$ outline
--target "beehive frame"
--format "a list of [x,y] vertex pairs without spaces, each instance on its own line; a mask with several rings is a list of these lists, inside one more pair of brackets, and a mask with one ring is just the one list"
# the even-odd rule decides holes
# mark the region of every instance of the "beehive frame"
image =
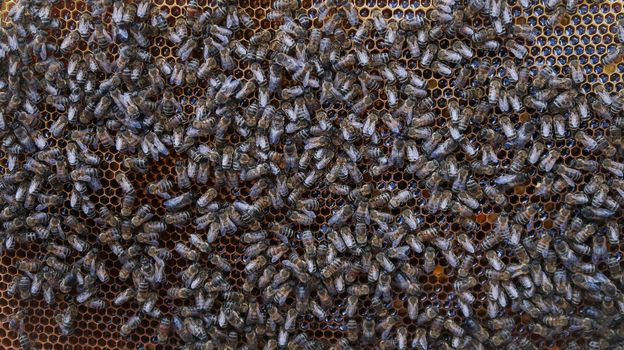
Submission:
[[[549,12],[541,2],[526,10],[513,0],[508,2],[517,24],[526,23],[538,29],[539,33],[534,44],[526,44],[530,51],[525,61],[534,76],[543,64],[552,65],[560,74],[568,74],[566,67],[574,59],[579,59],[586,73],[586,83],[580,87],[587,93],[598,83],[611,92],[624,90],[624,63],[621,59],[609,65],[601,65],[601,58],[616,47],[614,23],[624,18],[623,4],[616,0],[599,3],[580,1],[575,14],[566,14],[561,23],[549,28],[543,24]],[[0,300],[0,315],[8,316],[24,305],[30,310],[25,329],[36,348],[49,349],[163,349],[175,348],[179,340],[174,337],[166,347],[155,343],[158,319],[144,320],[136,331],[126,338],[119,336],[119,326],[133,313],[137,306],[107,307],[101,311],[91,311],[81,305],[74,332],[67,336],[59,335],[53,314],[68,307],[67,301],[58,298],[54,306],[47,306],[38,298],[19,302],[4,295]],[[137,191],[137,206],[149,202],[161,217],[165,214],[162,199],[147,193],[145,189],[148,184],[165,176],[175,177],[174,167],[180,156],[173,154],[150,166],[144,174],[127,171],[122,165],[125,155],[108,148],[101,147],[93,152],[105,160],[100,166],[103,189],[91,197],[93,201],[114,211],[119,210],[122,193],[114,177],[120,172],[126,172]],[[534,227],[552,228],[554,216],[561,206],[561,199],[555,196],[545,200],[533,195],[540,176],[533,168],[531,180],[506,192],[508,203],[506,207],[485,204],[475,219],[482,230],[474,235],[477,243],[487,235],[501,212],[516,213],[527,203],[537,203],[542,209]],[[396,192],[407,188],[414,189],[424,199],[408,201],[408,207],[424,215],[424,228],[437,224],[452,240],[463,230],[458,218],[445,214],[429,215],[421,206],[429,195],[424,181],[410,174],[395,170],[379,176],[365,175],[365,181],[377,188]],[[421,307],[437,304],[441,313],[462,322],[462,316],[457,314],[453,286],[457,271],[449,267],[443,256],[438,255],[433,275],[420,277],[424,293],[421,297]],[[414,60],[402,59],[404,64],[427,80],[431,97],[436,101],[436,126],[441,127],[448,119],[445,102],[451,98],[461,98],[453,87],[453,78],[442,77],[418,66]],[[378,9],[387,18],[428,14],[432,8],[431,0],[415,1],[356,0],[354,4],[362,18],[370,16],[371,12]],[[334,299],[330,322],[302,319],[300,326],[312,339],[322,339],[330,343],[344,336],[346,321],[343,316],[345,299],[339,296]],[[17,272],[15,265],[22,259],[36,259],[46,252],[41,244],[16,247],[15,252],[5,252],[0,261],[0,290],[5,291]],[[52,7],[52,17],[61,19],[61,28],[50,34],[57,38],[57,44],[74,29],[86,5],[80,1],[62,0]],[[218,238],[214,245],[223,249],[224,255],[235,268],[227,278],[232,284],[242,288],[244,281],[242,254],[244,248],[236,235]],[[343,204],[343,199],[330,193],[325,187],[310,190],[309,195],[319,198],[321,206],[311,230],[321,232],[334,211]],[[267,0],[242,0],[237,4],[252,16],[259,27],[277,29],[278,24],[265,19],[272,3]],[[110,304],[115,295],[128,286],[116,278],[119,269],[111,252],[101,251],[103,259],[111,262],[111,283],[101,285],[100,296]],[[561,149],[564,163],[570,165],[579,154],[591,160],[596,157],[566,139],[553,141],[546,146]],[[392,302],[384,305],[388,314],[397,315],[412,337],[416,327],[406,316],[406,300],[404,295],[396,295]],[[175,89],[176,96],[185,96],[180,100],[186,113],[193,113],[195,101],[204,94],[204,88],[187,86]],[[168,14],[169,26],[185,15],[185,1],[158,0],[154,3]],[[160,239],[172,250],[177,242],[187,242],[187,235],[195,231],[191,224],[182,229],[169,228]],[[574,335],[562,335],[552,339],[530,336],[538,348],[563,349]],[[3,323],[0,327],[0,348],[19,349],[18,334]],[[173,44],[158,38],[152,42],[149,50],[154,57],[172,57]],[[222,190],[219,197],[230,202],[236,198],[247,198],[251,184],[245,184],[235,191]],[[474,289],[477,300],[473,306],[476,319],[486,319],[484,290]],[[598,118],[586,122],[593,136],[609,134],[608,124]],[[166,289],[178,282],[174,280],[162,284],[159,303],[166,314],[179,304],[166,301]],[[189,264],[177,255],[167,265],[166,276],[174,276]],[[472,270],[482,284],[486,280],[482,270],[487,264],[484,256],[475,253],[475,265]],[[526,335],[526,318],[510,310],[508,315],[517,319],[514,335]],[[233,72],[234,77],[249,77],[251,73],[246,63],[238,61]],[[502,51],[486,54],[502,77]],[[271,209],[265,219],[267,223],[284,221],[286,212]],[[307,10],[314,26],[318,26],[315,10],[311,0],[303,0],[300,5]],[[506,166],[513,157],[513,151],[502,149],[497,152],[498,160]],[[57,112],[51,106],[43,112],[45,127],[49,128]],[[538,120],[540,114],[524,112],[512,122]],[[364,302],[355,320],[361,321],[372,310],[369,303]],[[382,94],[372,109],[381,113],[387,108]],[[503,249],[499,251],[505,263],[513,263],[511,253]],[[368,38],[367,45],[382,48],[381,38]],[[48,143],[64,148],[65,140],[48,137]],[[331,109],[327,113],[347,117],[347,109]],[[216,8],[216,4],[198,0],[201,9]],[[210,186],[193,184],[192,191],[202,193]],[[469,129],[465,136],[477,140],[479,131]],[[579,183],[579,189],[595,175],[586,174]],[[414,256],[410,262],[416,266],[422,266],[422,258]],[[247,30],[241,33],[243,42],[254,33]],[[114,44],[107,51],[113,58],[118,52]],[[610,246],[610,252],[622,252],[623,246]],[[89,52],[89,47],[82,42],[79,47],[80,52]],[[11,0],[3,4],[4,13],[13,5]],[[89,243],[97,244],[97,234],[89,236]],[[478,17],[471,23],[477,27],[484,24]],[[227,141],[233,145],[240,144],[237,136]],[[449,41],[445,39],[438,44],[443,48],[449,46]],[[3,153],[0,162],[4,167],[8,159]],[[96,227],[89,218],[84,218],[90,227]],[[109,14],[103,17],[107,25],[111,20]],[[461,257],[463,251],[456,246],[456,254]],[[0,23],[9,23],[5,14]],[[579,345],[586,340],[578,337]],[[598,269],[607,270],[603,263]],[[620,214],[616,221],[623,223]],[[616,159],[623,160],[619,152]]]

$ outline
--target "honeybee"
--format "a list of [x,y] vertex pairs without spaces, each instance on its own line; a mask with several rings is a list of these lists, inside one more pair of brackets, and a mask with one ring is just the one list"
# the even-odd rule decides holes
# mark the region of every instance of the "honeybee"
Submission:
[[157,340],[159,344],[166,344],[168,341],[171,330],[171,322],[169,318],[167,317],[161,317],[159,323],[157,334]]
[[576,85],[583,83],[585,79],[583,67],[581,65],[579,60],[575,59],[575,60],[570,61],[570,75],[572,79],[572,80]]
[[431,69],[435,72],[439,74],[444,77],[450,77],[453,73],[453,72],[452,68],[445,64],[439,61],[434,61],[431,65]]
[[136,329],[140,324],[143,318],[139,315],[135,315],[128,318],[125,323],[121,326],[120,330],[121,336],[126,337]]
[[9,324],[9,328],[15,331],[19,331],[23,330],[24,324],[24,322],[28,314],[28,310],[23,308],[19,308],[18,310],[8,317],[7,316],[7,321]]
[[617,223],[613,221],[609,221],[605,226],[606,226],[606,235],[610,244],[619,244],[620,239],[619,236],[619,230],[618,225]]
[[174,197],[164,201],[163,204],[168,211],[178,211],[185,208],[193,203],[193,195],[191,192],[187,192],[176,197]]
[[72,332],[75,321],[76,316],[78,311],[76,305],[70,305],[66,310],[62,312],[55,315],[55,319],[60,329],[62,334],[66,335]]
[[427,45],[425,50],[420,58],[420,64],[426,67],[430,66],[434,59],[438,51],[438,46],[437,46],[433,44],[428,44],[430,45]]
[[184,244],[180,242],[178,242],[175,247],[175,251],[179,254],[186,259],[193,261],[194,261],[198,260],[199,256],[199,254],[194,250],[190,248]]
[[612,64],[613,63],[620,59],[624,54],[624,47],[620,46],[617,46],[614,50],[608,51],[606,55],[602,57],[602,63],[606,65]]
[[257,257],[249,261],[250,262],[245,265],[245,270],[247,273],[251,273],[257,271],[266,265],[268,261],[267,260],[264,256],[261,255]]
[[603,168],[615,175],[621,178],[624,174],[624,164],[608,159],[604,159],[601,164]]
[[116,180],[120,187],[124,193],[125,194],[130,194],[134,193],[134,188],[127,176],[123,173],[118,173],[115,177]]
[[22,330],[19,331],[18,341],[22,350],[31,350],[32,348],[32,344],[28,335]]
[[224,272],[228,272],[232,270],[233,269],[231,265],[227,262],[227,260],[217,255],[212,255],[210,259],[210,262],[214,265],[220,270]]

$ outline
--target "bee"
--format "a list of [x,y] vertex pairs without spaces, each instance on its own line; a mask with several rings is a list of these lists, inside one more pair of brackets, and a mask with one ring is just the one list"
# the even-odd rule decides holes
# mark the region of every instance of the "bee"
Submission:
[[582,144],[586,150],[591,151],[595,150],[598,146],[598,142],[586,133],[581,130],[576,132],[574,137],[576,141]]
[[620,45],[621,46],[618,46],[613,50],[608,51],[606,55],[602,57],[602,63],[606,65],[612,64],[613,63],[620,59],[624,54],[624,47]]
[[444,77],[450,77],[453,73],[453,72],[452,68],[447,65],[446,64],[439,61],[434,61],[431,65],[431,70],[432,68],[433,72],[437,73]]
[[163,113],[167,116],[171,116],[179,110],[180,106],[178,102],[175,98],[172,89],[166,89],[163,94],[163,97],[160,103],[161,109]]
[[175,246],[175,251],[179,254],[184,258],[191,261],[197,261],[199,257],[199,253],[185,245],[184,243],[178,242]]
[[167,295],[170,299],[174,300],[179,299],[186,299],[190,298],[193,294],[193,290],[186,288],[180,288],[172,287],[167,290]]
[[220,270],[224,272],[229,272],[233,269],[231,265],[227,262],[227,260],[217,255],[212,255],[211,259],[210,257],[210,262],[214,265]]
[[121,336],[126,337],[136,329],[140,324],[143,318],[139,315],[135,315],[128,318],[125,323],[121,326],[120,330]]
[[78,311],[76,305],[70,305],[66,310],[62,312],[55,315],[55,320],[61,330],[62,334],[66,335],[72,332],[75,321],[76,316]]
[[396,208],[403,205],[410,200],[414,198],[414,196],[412,192],[408,190],[403,190],[391,198],[388,204],[390,208]]
[[71,235],[67,237],[67,241],[72,247],[75,250],[82,253],[83,252],[87,251],[90,247],[89,243],[88,243],[80,238],[76,235]]
[[575,60],[570,61],[570,75],[572,79],[573,82],[578,85],[584,82],[585,78],[583,67],[581,65],[579,60],[575,59]]
[[596,231],[596,229],[590,225],[586,225],[573,234],[572,237],[576,242],[580,244],[586,241],[589,237],[593,236]]
[[[458,54],[462,57],[467,60],[470,60],[474,55],[474,53],[472,49],[467,45],[463,42],[458,40],[453,42],[452,47],[454,53]],[[459,63],[462,59],[455,56],[453,60],[448,63]]]
[[553,191],[553,187],[554,181],[552,176],[551,176],[546,175],[541,181],[536,184],[535,192],[534,193],[539,196],[544,197],[550,196]]
[[170,199],[171,195],[167,193],[173,188],[173,182],[167,179],[162,179],[155,182],[148,184],[147,189],[148,194],[154,194],[159,196],[164,199]]
[[433,44],[429,44],[426,48],[421,57],[420,58],[420,62],[422,66],[426,67],[430,66],[434,59],[438,51],[438,46],[437,46]]
[[32,344],[28,335],[22,330],[19,331],[18,341],[22,350],[29,350],[33,349]]
[[235,328],[239,330],[244,326],[244,321],[237,312],[231,309],[226,309],[225,312],[225,317],[227,322]]
[[539,209],[536,205],[527,205],[526,207],[521,210],[523,211],[518,212],[515,217],[514,215],[514,221],[519,224],[521,225],[525,225],[530,222],[537,213]]
[[268,261],[267,260],[263,255],[261,255],[249,261],[245,266],[245,272],[250,273],[257,271],[266,265]]
[[[25,300],[30,298],[32,296],[31,289],[31,284],[32,282],[30,278],[26,275],[22,275],[22,276],[17,277],[17,282],[16,286],[19,293],[19,296],[21,300]],[[48,260],[50,259],[49,257]]]
[[607,248],[607,238],[603,235],[595,235],[592,240],[592,261],[597,264],[605,259],[608,253]]
[[36,272],[41,269],[42,265],[41,263],[37,261],[25,260],[20,260],[22,261],[18,261],[17,268],[20,271],[29,272],[33,273]]
[[24,326],[24,322],[28,314],[28,310],[21,308],[18,309],[18,310],[8,317],[7,316],[7,321],[11,330],[18,331],[18,332],[22,330]]
[[193,195],[191,192],[187,192],[176,197],[171,198],[163,202],[164,207],[169,211],[178,211],[185,208],[193,203]]
[[[541,160],[538,165],[540,170],[544,171],[545,172],[550,172],[553,168],[555,166],[556,162],[560,156],[561,155],[559,151],[553,149],[548,152]],[[529,161],[531,158],[529,154],[529,156]]]
[[608,159],[603,159],[601,163],[601,166],[606,170],[619,177],[623,177],[624,175],[624,164]]
[[610,221],[605,225],[606,231],[606,235],[610,244],[615,245],[615,244],[619,244],[620,240],[619,235],[619,226],[616,222],[612,221]]
[[115,177],[115,179],[119,185],[122,190],[124,194],[133,194],[134,192],[134,188],[132,184],[128,178],[124,173],[118,173]]
[[166,344],[168,341],[171,330],[171,321],[169,317],[161,317],[159,321],[159,324],[157,332],[157,340],[159,344]]
[[501,271],[505,268],[505,264],[502,261],[498,256],[496,252],[492,250],[488,250],[485,255],[486,258],[490,266],[496,270],[497,271]]
[[77,31],[72,31],[64,38],[59,47],[60,50],[65,54],[67,54],[75,48],[79,41],[81,36],[79,32]]
[[465,330],[451,319],[449,318],[444,321],[444,328],[448,330],[449,332],[455,336],[460,337],[464,335],[465,331]]
[[542,322],[547,326],[552,327],[564,327],[568,325],[569,320],[567,316],[562,315],[560,316],[545,316],[542,318]]
[[572,205],[581,205],[589,203],[590,199],[585,193],[579,193],[581,192],[577,193],[567,193],[564,198],[564,202],[567,204]]
[[470,77],[473,71],[471,67],[467,65],[464,65],[459,68],[457,75],[455,79],[454,84],[455,88],[459,89],[460,90],[464,89],[467,85]]
[[[384,44],[388,47],[391,47],[397,39],[397,34],[399,27],[397,22],[388,22],[385,26]],[[381,35],[381,31],[379,31],[380,33]]]
[[474,245],[470,239],[466,234],[459,234],[457,238],[458,241],[464,250],[466,250],[468,253],[473,254],[477,251]]

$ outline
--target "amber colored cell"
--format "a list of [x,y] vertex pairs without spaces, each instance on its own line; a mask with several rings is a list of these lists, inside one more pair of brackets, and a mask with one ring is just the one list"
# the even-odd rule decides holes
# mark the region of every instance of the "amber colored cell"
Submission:
[[526,187],[524,186],[516,186],[514,189],[514,193],[518,195],[521,195],[525,193]]
[[519,121],[521,122],[525,122],[529,120],[530,119],[530,115],[528,113],[524,112],[519,115]]
[[479,222],[477,223],[482,223],[486,222],[487,218],[487,215],[481,213],[475,216],[475,221]]
[[491,224],[495,222],[498,216],[497,214],[493,213],[488,215],[487,216],[487,222]]
[[434,268],[433,273],[432,271],[433,275],[437,278],[440,278],[444,276],[445,274],[444,267],[440,265],[436,265]]
[[[617,61],[615,62],[604,66],[604,72],[608,74],[611,74],[615,72],[617,68],[617,63],[618,63]],[[617,60],[620,61],[621,61],[621,59]]]

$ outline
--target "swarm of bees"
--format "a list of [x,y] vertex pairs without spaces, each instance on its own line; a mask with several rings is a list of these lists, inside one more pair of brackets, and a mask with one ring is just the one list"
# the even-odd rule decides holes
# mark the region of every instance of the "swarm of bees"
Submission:
[[[119,337],[128,338],[150,320],[159,320],[154,342],[186,349],[540,349],[546,342],[564,339],[567,349],[624,349],[624,280],[619,249],[621,205],[624,201],[623,91],[614,92],[597,82],[587,89],[584,63],[574,58],[563,71],[546,64],[535,71],[525,61],[538,34],[533,26],[517,21],[507,0],[436,0],[427,13],[395,18],[376,8],[364,15],[351,0],[318,0],[310,13],[297,0],[275,0],[265,18],[275,25],[265,29],[235,1],[219,0],[207,7],[192,0],[182,7],[185,15],[175,19],[149,1],[87,1],[77,23],[60,40],[49,34],[61,28],[61,19],[52,16],[57,0],[19,0],[8,9],[8,20],[0,29],[0,129],[4,159],[0,181],[0,253],[12,256],[23,247],[37,247],[42,254],[17,260],[14,279],[3,293],[21,302],[14,314],[3,316],[24,350],[38,348],[24,327],[32,313],[26,302],[41,298],[46,306],[67,303],[53,318],[59,334],[71,336],[80,318],[79,306],[96,311],[115,306],[133,310],[118,328]],[[578,9],[576,1],[545,0],[546,26],[555,26]],[[614,22],[616,47],[601,59],[606,66],[624,57],[624,20]],[[448,282],[447,299],[433,300],[422,280],[443,274]],[[329,341],[310,331],[310,324],[338,324],[340,338]],[[454,96],[434,97],[429,88],[432,79],[448,79]],[[173,161],[172,171],[145,185],[135,178],[155,171],[157,165]],[[104,167],[111,160],[101,154],[114,154],[121,167],[104,183]],[[153,55],[150,48],[165,41],[173,45],[172,57]],[[95,198],[100,192],[120,197],[116,205],[104,205]],[[202,88],[203,94],[190,102],[179,93],[188,88]],[[238,243],[234,259],[220,243],[228,236]],[[511,202],[510,193],[530,187],[530,196]],[[117,283],[113,299],[103,295],[102,285]],[[170,231],[187,231],[179,242],[166,241]],[[385,179],[396,173],[409,180],[400,185]],[[534,7],[533,1],[520,0],[523,9]]]

